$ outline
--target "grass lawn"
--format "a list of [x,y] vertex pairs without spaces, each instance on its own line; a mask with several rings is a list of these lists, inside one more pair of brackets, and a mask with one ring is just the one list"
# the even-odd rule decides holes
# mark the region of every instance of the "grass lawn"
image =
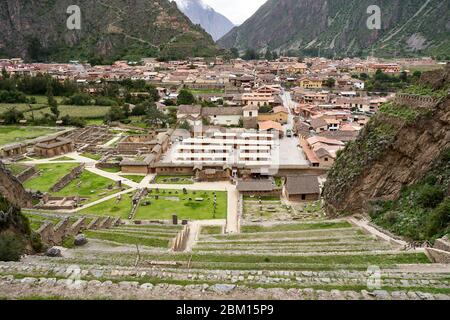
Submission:
[[[172,176],[158,175],[155,180],[155,183],[158,184],[191,184],[195,183],[192,181],[192,176]],[[175,181],[175,179],[180,179],[177,181]]]
[[[217,209],[215,217],[213,213],[213,191],[198,191],[194,195],[192,191],[188,191],[188,195],[183,195],[182,191],[178,191],[179,195],[175,194],[175,190],[160,190],[158,200],[155,199],[156,192],[154,189],[153,193],[148,195],[147,198],[142,200],[141,204],[136,213],[135,219],[150,220],[155,219],[166,220],[170,220],[173,214],[177,214],[179,219],[201,220],[210,219],[225,219],[227,215],[227,192],[216,192],[217,196]],[[150,201],[151,205],[146,206],[141,205],[146,201]],[[203,198],[203,201],[195,201],[196,198]],[[187,200],[191,197],[191,201]]]
[[64,156],[62,157],[61,157],[51,160],[52,161],[74,161],[74,159],[69,157]]
[[127,219],[132,207],[131,204],[131,199],[135,193],[128,193],[130,194],[125,194],[121,196],[121,200],[119,201],[115,198],[106,201],[80,211],[79,214],[87,214],[99,216],[112,216],[119,217],[123,219]]
[[[115,187],[115,182],[109,179],[95,174],[85,170],[80,177],[74,180],[68,185],[60,191],[55,194],[61,196],[72,196],[77,195],[88,198],[90,202],[95,201],[109,195],[119,192],[120,190]],[[107,187],[112,184],[114,187],[112,190],[108,190]]]
[[122,175],[122,177],[137,183],[140,183],[145,177],[146,176],[132,175]]
[[331,222],[315,223],[293,224],[280,224],[268,227],[257,225],[253,226],[247,225],[249,226],[242,226],[241,231],[243,233],[267,232],[288,231],[299,231],[308,230],[323,229],[346,228],[350,228],[352,227],[350,223],[343,221],[345,222]]
[[23,142],[24,140],[37,138],[38,137],[48,135],[57,132],[56,129],[36,127],[28,126],[24,127],[14,126],[0,126],[0,146],[2,145],[19,142]]
[[12,174],[16,176],[23,172],[23,171],[27,169],[27,166],[21,164],[13,163],[14,164],[9,164],[5,166],[12,172]]
[[97,161],[101,159],[101,155],[99,155],[91,153],[82,153],[81,156],[92,159]]
[[222,226],[202,226],[201,229],[201,234],[222,234]]
[[110,168],[103,168],[100,170],[112,173],[116,173],[121,172],[121,168],[117,167],[114,167]]
[[168,248],[171,238],[150,237],[146,236],[142,236],[138,234],[110,232],[96,231],[85,231],[86,236],[89,238],[111,241],[124,244],[128,244],[135,245],[135,244],[140,245],[151,247],[157,247]]
[[69,173],[72,169],[80,165],[76,163],[55,163],[53,164],[42,164],[36,165],[36,170],[41,174],[35,177],[28,180],[24,184],[25,188],[42,191],[43,192],[48,192],[53,185],[57,182],[64,176]]

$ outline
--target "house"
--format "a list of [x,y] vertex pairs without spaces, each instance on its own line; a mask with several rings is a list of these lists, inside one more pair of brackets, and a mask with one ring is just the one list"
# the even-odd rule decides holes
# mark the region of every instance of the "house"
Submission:
[[185,121],[191,125],[192,126],[197,126],[202,124],[201,114],[202,112],[202,107],[199,105],[182,105],[178,106],[177,116],[177,120],[180,121]]
[[258,115],[259,107],[253,105],[249,105],[242,108],[243,112],[243,124],[245,129],[257,129],[258,127]]
[[210,123],[214,125],[231,126],[240,126],[243,115],[243,107],[211,107],[209,108],[202,108],[201,114],[203,118],[209,120]]
[[250,93],[244,93],[242,96],[242,102],[246,105],[251,105],[260,107],[265,105],[270,106],[275,104],[275,98],[273,94],[272,93],[262,92],[261,93],[257,92],[254,92]]
[[278,133],[279,137],[282,137],[284,132],[283,129],[282,125],[280,123],[273,121],[264,121],[262,122],[258,122],[258,126],[260,131],[265,131],[273,133],[274,132]]
[[293,63],[295,64],[288,65],[285,70],[286,70],[287,73],[292,74],[304,74],[307,72],[308,68],[306,64],[304,63]]
[[241,194],[251,196],[274,196],[280,194],[279,190],[273,180],[274,179],[261,179],[257,180],[255,179],[249,180],[245,180],[239,179],[237,182],[237,189]]
[[311,201],[317,201],[320,197],[320,187],[317,175],[302,175],[300,176],[290,176],[286,177],[286,182],[283,188],[283,195],[290,201],[294,202]]
[[315,77],[307,76],[299,79],[299,85],[301,88],[312,89],[321,89],[323,86],[325,81],[326,80],[320,77]]
[[34,147],[34,151],[38,156],[42,157],[49,158],[53,157],[72,152],[74,151],[74,144],[73,140],[60,137],[51,137],[49,138],[41,139]]
[[278,122],[281,124],[286,124],[288,121],[289,112],[286,108],[282,106],[278,106],[273,108],[272,112],[268,113],[260,113],[258,116],[258,121],[260,122],[269,121],[273,121]]
[[328,123],[322,118],[314,118],[310,120],[311,124],[311,128],[317,133],[322,132],[328,130]]

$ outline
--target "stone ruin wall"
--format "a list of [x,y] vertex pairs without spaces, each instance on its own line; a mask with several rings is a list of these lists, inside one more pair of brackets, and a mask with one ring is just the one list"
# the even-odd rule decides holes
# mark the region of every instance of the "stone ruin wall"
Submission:
[[413,108],[419,109],[420,108],[431,108],[435,107],[438,102],[438,100],[432,97],[427,96],[423,96],[410,94],[401,93],[396,96],[396,97],[394,101],[396,104],[409,106]]
[[26,191],[19,180],[15,177],[12,174],[0,160],[0,194],[13,204],[19,207],[32,207],[32,199],[31,195]]
[[72,181],[77,178],[81,175],[84,169],[84,164],[81,164],[81,165],[75,168],[68,174],[63,177],[56,183],[52,187],[50,190],[52,192],[58,192],[68,185]]

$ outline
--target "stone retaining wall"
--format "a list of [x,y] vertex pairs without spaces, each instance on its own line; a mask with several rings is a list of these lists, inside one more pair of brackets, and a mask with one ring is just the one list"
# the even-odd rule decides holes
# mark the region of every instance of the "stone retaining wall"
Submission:
[[188,225],[185,225],[183,229],[179,232],[174,240],[173,240],[171,248],[174,252],[181,252],[185,250],[186,249],[188,237],[189,237],[190,229]]
[[399,105],[406,105],[415,108],[432,108],[438,103],[437,99],[430,96],[424,96],[411,94],[399,93],[395,98],[394,102]]
[[445,251],[450,252],[450,241],[447,239],[438,239],[435,241],[434,248],[437,249]]
[[56,226],[50,222],[46,222],[39,228],[37,232],[40,236],[43,243],[50,246],[56,245],[60,245],[66,237],[75,236],[84,230],[108,229],[114,226],[118,226],[122,224],[121,219],[119,218],[108,217],[102,218],[94,218],[88,226],[87,222],[87,218],[82,217],[72,224],[70,222],[68,217],[60,221]]
[[75,168],[68,174],[61,178],[58,182],[54,184],[50,190],[52,192],[58,192],[68,185],[72,181],[77,178],[81,175],[86,165],[82,164],[81,165]]
[[426,248],[425,251],[426,249],[427,256],[431,258],[434,263],[444,263],[449,264],[450,262],[450,252],[432,248]]
[[17,179],[22,183],[23,183],[29,179],[37,173],[36,169],[34,166],[30,166],[32,167],[29,167],[17,176]]

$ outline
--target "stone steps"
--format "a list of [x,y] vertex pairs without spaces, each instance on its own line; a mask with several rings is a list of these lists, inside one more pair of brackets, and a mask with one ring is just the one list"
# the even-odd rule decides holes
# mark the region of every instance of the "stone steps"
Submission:
[[316,300],[393,300],[449,300],[450,296],[446,294],[434,294],[417,291],[397,291],[389,292],[381,290],[371,292],[364,290],[358,291],[342,290],[319,290],[311,288],[298,289],[276,288],[250,288],[246,286],[217,284],[212,285],[206,284],[184,285],[161,283],[155,285],[151,283],[142,283],[135,281],[123,281],[116,283],[109,280],[103,281],[93,280],[89,281],[66,279],[47,278],[43,277],[37,278],[30,277],[19,279],[10,276],[0,277],[0,296],[11,298],[25,298],[30,296],[43,298],[48,297],[63,299],[71,298],[86,299],[169,299],[227,299],[232,298],[237,299],[256,300],[269,299]]

